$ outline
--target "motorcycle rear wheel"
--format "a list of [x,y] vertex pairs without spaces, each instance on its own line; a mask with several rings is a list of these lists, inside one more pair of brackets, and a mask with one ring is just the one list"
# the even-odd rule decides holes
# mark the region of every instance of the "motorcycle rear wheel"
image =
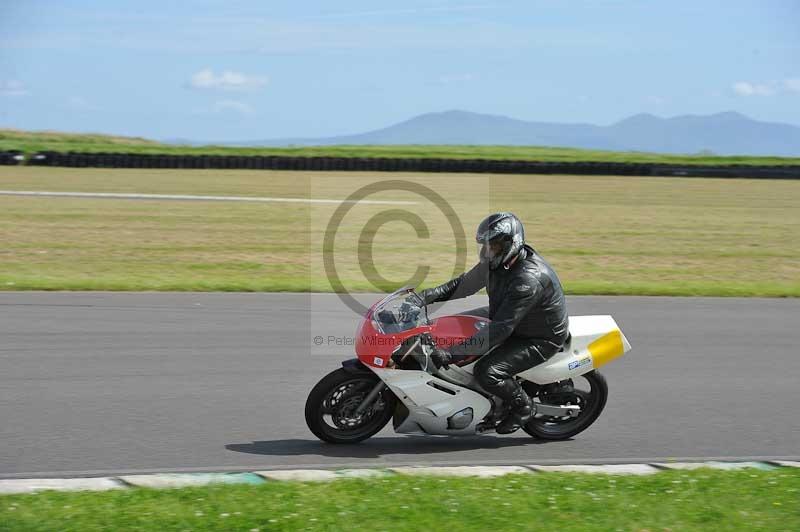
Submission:
[[386,387],[364,414],[356,416],[354,411],[367,395],[379,382],[378,377],[370,372],[353,372],[340,368],[325,376],[310,392],[305,407],[305,420],[311,432],[321,440],[334,444],[357,443],[369,438],[381,430],[392,417],[396,403],[395,395]]
[[[594,370],[580,376],[583,380],[587,381],[590,387],[589,391],[582,390],[580,386],[575,386],[576,390],[572,395],[572,400],[567,402],[581,407],[581,411],[577,418],[570,419],[546,417],[535,417],[522,427],[524,431],[535,438],[547,440],[562,440],[570,438],[585,430],[596,421],[603,410],[607,400],[608,390],[605,378],[598,371]],[[570,399],[569,393],[560,399]],[[527,390],[532,387],[523,385]],[[561,405],[566,403],[562,401],[557,402]]]

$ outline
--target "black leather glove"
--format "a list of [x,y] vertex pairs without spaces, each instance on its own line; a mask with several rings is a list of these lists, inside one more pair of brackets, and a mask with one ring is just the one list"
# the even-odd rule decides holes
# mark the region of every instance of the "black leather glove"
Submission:
[[424,302],[427,305],[431,304],[436,297],[436,292],[431,289],[426,289],[419,292],[417,292],[420,297]]
[[452,360],[452,355],[446,350],[434,346],[433,351],[430,356],[431,360],[437,369],[440,368],[448,369],[449,364]]

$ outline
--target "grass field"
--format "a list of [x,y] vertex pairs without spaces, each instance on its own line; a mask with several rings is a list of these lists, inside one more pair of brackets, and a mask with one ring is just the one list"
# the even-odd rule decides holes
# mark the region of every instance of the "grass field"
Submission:
[[340,480],[333,483],[270,482],[259,486],[230,485],[169,490],[134,489],[96,493],[45,492],[40,494],[0,496],[0,528],[11,531],[182,530],[399,530],[559,530],[570,531],[599,530],[664,531],[691,530],[800,530],[800,470],[724,472],[705,469],[687,472],[664,472],[645,477],[566,474],[515,475],[492,479],[397,477],[380,480]]
[[450,146],[420,145],[374,146],[328,146],[287,148],[253,147],[246,148],[215,146],[203,146],[199,147],[163,144],[145,139],[88,134],[74,134],[55,132],[34,132],[0,129],[0,150],[19,150],[30,154],[40,151],[63,151],[178,154],[323,156],[437,158],[515,160],[531,160],[557,162],[575,162],[579,161],[655,163],[722,165],[733,164],[766,165],[800,165],[800,157],[763,157],[695,155],[671,155],[636,152],[621,152],[533,146]]
[[[556,268],[569,294],[602,294],[800,296],[800,182],[785,181],[577,176],[501,176],[458,174],[397,174],[197,170],[130,170],[0,167],[0,190],[36,190],[228,195],[328,199],[343,199],[355,188],[389,179],[404,179],[430,188],[447,197],[466,233],[468,265],[476,256],[471,234],[482,217],[494,210],[512,210],[525,221],[529,239]],[[10,197],[0,195],[0,289],[331,291],[322,263],[322,238],[336,205],[292,203],[250,203]],[[347,289],[357,291],[385,290],[403,284],[421,264],[431,268],[422,285],[441,283],[453,274],[456,248],[448,219],[426,198],[409,192],[383,192],[369,198],[414,201],[411,206],[357,205],[344,219],[335,239],[335,263]],[[368,220],[388,210],[421,217],[431,233],[418,238],[409,224],[395,220],[362,233]],[[387,280],[372,284],[364,275],[373,268],[358,254],[373,241],[374,270]]]

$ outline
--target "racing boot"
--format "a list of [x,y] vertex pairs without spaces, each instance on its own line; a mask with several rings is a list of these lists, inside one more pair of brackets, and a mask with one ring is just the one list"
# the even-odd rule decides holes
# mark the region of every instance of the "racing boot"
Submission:
[[511,398],[509,402],[510,406],[510,410],[506,418],[497,426],[496,431],[499,434],[509,434],[514,432],[520,428],[528,422],[534,413],[534,407],[533,402],[521,386],[510,378],[515,386],[516,385]]

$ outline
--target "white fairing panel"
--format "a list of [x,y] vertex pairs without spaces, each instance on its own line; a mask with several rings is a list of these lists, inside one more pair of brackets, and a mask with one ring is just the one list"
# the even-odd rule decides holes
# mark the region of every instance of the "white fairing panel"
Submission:
[[519,374],[520,377],[538,384],[546,384],[584,374],[607,363],[631,349],[630,345],[611,315],[598,315],[596,316],[570,316],[571,343],[564,347],[564,351],[556,354],[545,362]]
[[[394,430],[399,433],[423,432],[429,434],[467,435],[475,434],[475,427],[488,413],[491,407],[489,400],[474,391],[445,381],[423,371],[370,368],[384,381],[398,398],[409,409],[409,414],[405,421]],[[466,427],[459,429],[448,429],[448,418],[467,408],[473,408],[472,420]]]

